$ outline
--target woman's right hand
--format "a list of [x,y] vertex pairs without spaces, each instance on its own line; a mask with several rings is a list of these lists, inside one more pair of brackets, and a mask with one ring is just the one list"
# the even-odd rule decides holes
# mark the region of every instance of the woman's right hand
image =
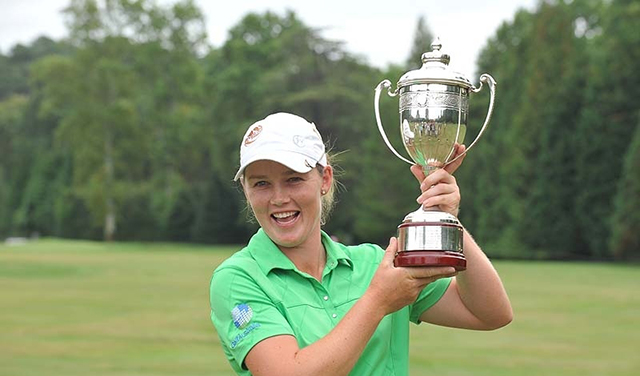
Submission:
[[397,238],[392,237],[381,262],[374,276],[366,293],[377,303],[383,316],[394,312],[414,302],[424,287],[440,278],[455,276],[457,273],[455,268],[446,266],[440,267],[398,267],[394,266],[394,260],[397,250]]

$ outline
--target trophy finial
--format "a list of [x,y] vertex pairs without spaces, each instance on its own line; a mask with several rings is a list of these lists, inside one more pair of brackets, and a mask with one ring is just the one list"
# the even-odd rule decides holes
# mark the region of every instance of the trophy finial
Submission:
[[442,45],[439,37],[436,37],[434,41],[432,42],[431,47],[433,51],[439,51],[442,47]]
[[439,37],[436,37],[434,41],[433,41],[431,45],[432,51],[422,54],[421,59],[423,63],[423,68],[425,63],[426,64],[430,62],[434,62],[439,64],[448,65],[450,61],[450,55],[441,52],[442,44]]

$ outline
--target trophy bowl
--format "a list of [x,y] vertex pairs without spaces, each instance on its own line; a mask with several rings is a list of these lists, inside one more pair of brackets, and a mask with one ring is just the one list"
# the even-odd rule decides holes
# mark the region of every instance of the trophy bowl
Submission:
[[[495,80],[488,74],[481,74],[479,87],[475,88],[466,77],[449,69],[449,56],[440,52],[442,46],[438,39],[431,45],[433,51],[422,54],[423,66],[419,69],[405,73],[399,80],[395,91],[391,91],[391,81],[383,80],[375,89],[374,105],[377,124],[381,135],[388,148],[399,158],[407,163],[420,165],[426,176],[437,168],[442,168],[463,155],[454,156],[457,144],[462,144],[467,130],[468,108],[469,93],[480,92],[483,82],[488,84],[490,91],[490,102],[486,118],[474,141],[466,148],[465,153],[473,147],[484,132],[492,114],[495,95]],[[466,270],[466,260],[463,253],[463,227],[454,215],[433,208],[421,208],[407,215],[398,227],[398,252],[394,262],[396,266],[452,266],[457,270]],[[386,88],[390,97],[399,96],[400,133],[403,144],[412,161],[405,158],[395,150],[389,141],[382,125],[379,108],[380,94]]]

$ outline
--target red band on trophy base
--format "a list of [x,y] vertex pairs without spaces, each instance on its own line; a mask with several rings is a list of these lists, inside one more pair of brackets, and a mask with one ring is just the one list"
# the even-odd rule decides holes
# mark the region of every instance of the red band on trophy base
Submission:
[[410,251],[406,252],[400,252],[395,256],[394,265],[398,267],[415,266],[453,266],[458,272],[466,269],[466,260],[462,254],[456,252],[436,251]]

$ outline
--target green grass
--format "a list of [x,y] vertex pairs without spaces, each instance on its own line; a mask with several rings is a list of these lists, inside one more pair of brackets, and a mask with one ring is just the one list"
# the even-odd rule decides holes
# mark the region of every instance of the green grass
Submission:
[[[0,246],[0,376],[149,375],[233,375],[222,353],[218,339],[209,320],[208,283],[212,270],[236,248],[222,247],[131,243],[113,244],[45,239],[22,246]],[[411,375],[563,375],[640,375],[640,329],[640,267],[607,264],[520,262],[496,262],[514,305],[515,321],[507,327],[493,332],[475,332],[421,325],[412,327]]]

